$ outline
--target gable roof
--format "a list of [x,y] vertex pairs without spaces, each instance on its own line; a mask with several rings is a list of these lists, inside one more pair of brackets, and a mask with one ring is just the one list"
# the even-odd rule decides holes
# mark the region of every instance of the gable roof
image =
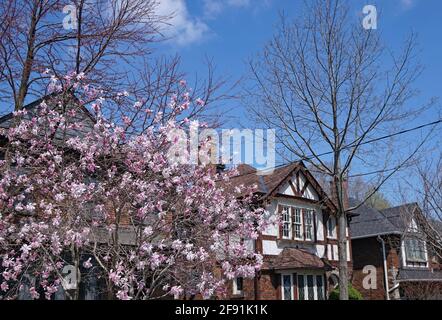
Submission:
[[[383,234],[397,233],[398,229],[379,211],[364,204],[363,203],[360,207],[353,211],[356,214],[352,219],[350,223],[351,233],[352,238],[361,238],[375,236]],[[349,203],[350,207],[354,207],[359,205],[359,201],[353,198],[349,198]]]
[[418,203],[410,203],[402,205],[393,207],[381,210],[381,213],[394,225],[401,230],[405,230],[407,227],[407,222],[411,216],[418,207]]
[[[362,238],[366,238],[380,235],[393,234],[401,234],[406,231],[408,218],[416,208],[419,208],[417,203],[410,203],[381,210],[378,210],[369,206],[364,204],[352,211],[358,215],[353,217],[350,223],[352,239]],[[356,207],[360,202],[355,199],[349,198],[350,207]]]
[[[67,105],[68,108],[72,108],[73,106],[78,107],[79,112],[71,119],[72,122],[79,123],[81,122],[84,125],[82,129],[79,128],[67,130],[66,134],[69,136],[81,136],[91,130],[96,121],[94,117],[91,113],[78,99],[72,92],[68,92],[70,101]],[[38,109],[42,102],[47,102],[48,105],[51,106],[51,99],[57,98],[57,93],[52,93],[34,101],[22,107],[27,111],[27,115],[23,117],[26,119],[30,119],[37,114]],[[13,118],[13,112],[11,112],[1,117],[0,118],[0,128],[9,128],[11,125],[11,121]]]
[[256,185],[257,187],[255,193],[259,195],[263,199],[276,195],[277,190],[295,174],[298,172],[302,172],[306,179],[314,188],[321,200],[323,200],[327,206],[333,210],[337,209],[334,204],[320,185],[307,169],[302,161],[297,161],[289,164],[263,171],[258,171],[250,165],[242,164],[237,167],[239,173],[237,176],[231,177],[230,182],[232,187],[242,185],[247,186]]

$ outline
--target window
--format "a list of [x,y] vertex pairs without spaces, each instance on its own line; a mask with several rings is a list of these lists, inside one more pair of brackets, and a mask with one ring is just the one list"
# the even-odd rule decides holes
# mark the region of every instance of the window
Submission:
[[313,210],[304,210],[305,216],[304,215],[305,231],[305,240],[313,240]]
[[317,295],[317,299],[320,300],[324,300],[324,290],[323,277],[321,275],[317,275],[316,278]]
[[294,238],[297,239],[302,239],[302,213],[300,208],[293,208],[294,212]]
[[298,275],[298,299],[301,300],[305,300],[304,287],[305,287],[304,280],[304,275]]
[[298,284],[298,300],[325,300],[324,291],[324,280],[323,275],[304,275],[300,274],[297,278]]
[[280,234],[283,239],[288,239],[312,241],[315,237],[314,210],[310,209],[302,209],[297,207],[281,206],[279,208],[281,216],[281,227]]
[[426,253],[426,249],[425,242],[421,240],[413,238],[409,238],[404,240],[405,252],[406,264],[410,266],[426,266],[427,260]]
[[283,238],[291,238],[290,221],[290,211],[288,207],[282,207],[282,219],[283,227],[282,231],[283,235]]
[[327,221],[327,237],[329,238],[336,239],[336,218],[330,215]]
[[308,297],[308,300],[314,300],[315,296],[314,279],[313,275],[308,275],[307,278]]
[[240,295],[244,294],[243,293],[243,279],[242,277],[238,277],[233,280],[233,294]]
[[283,300],[293,300],[293,296],[292,275],[282,275],[282,281],[283,297],[282,295]]

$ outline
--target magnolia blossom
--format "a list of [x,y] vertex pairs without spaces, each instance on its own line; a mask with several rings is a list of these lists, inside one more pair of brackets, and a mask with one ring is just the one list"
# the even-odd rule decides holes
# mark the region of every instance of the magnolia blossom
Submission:
[[[0,251],[1,272],[0,298],[16,298],[24,289],[34,299],[42,298],[51,299],[56,291],[64,291],[68,299],[79,299],[78,282],[95,276],[103,280],[107,297],[125,300],[157,298],[166,295],[178,296],[200,294],[205,297],[224,294],[228,280],[238,277],[253,277],[262,264],[262,257],[249,248],[247,241],[253,240],[269,224],[262,209],[253,209],[252,188],[230,186],[230,176],[237,173],[229,171],[219,173],[210,165],[188,165],[169,161],[168,150],[178,141],[170,140],[170,133],[178,128],[188,130],[192,122],[172,119],[164,122],[160,113],[156,114],[153,126],[141,134],[125,134],[130,124],[136,125],[126,115],[117,121],[109,121],[102,112],[105,100],[96,94],[101,91],[84,84],[84,75],[71,74],[67,78],[84,98],[92,115],[84,115],[84,122],[76,123],[76,128],[84,128],[72,135],[72,125],[85,110],[74,105],[67,108],[59,108],[65,101],[57,96],[41,104],[32,114],[23,109],[13,115],[14,125],[7,129],[0,129],[0,134],[8,140],[1,148],[7,156],[0,163]],[[180,97],[170,97],[176,107],[176,117],[192,103],[187,93]],[[53,90],[60,90],[56,78],[51,78]],[[142,104],[134,104],[134,110],[143,108]],[[202,153],[208,147],[201,144]],[[185,80],[179,83],[185,88]]]

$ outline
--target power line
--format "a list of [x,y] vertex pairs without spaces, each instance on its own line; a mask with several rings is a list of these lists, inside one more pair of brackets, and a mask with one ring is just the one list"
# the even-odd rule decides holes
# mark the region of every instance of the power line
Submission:
[[[367,140],[368,141],[362,141],[359,146],[368,144],[379,141],[396,136],[404,134],[418,130],[426,127],[438,125],[438,124],[442,123],[442,119],[440,119],[435,121],[427,123],[411,128],[402,130],[394,133],[379,137]],[[303,157],[299,160],[312,160],[325,155],[333,154],[335,151],[324,152],[316,155],[311,155]],[[398,168],[389,168],[391,169],[380,170],[372,172],[352,175],[351,177],[362,176],[370,175],[375,173],[392,171]],[[358,144],[354,141],[353,143],[345,146],[341,148],[341,150],[351,148]],[[276,169],[287,165],[293,162],[283,163],[272,168]],[[236,177],[244,176],[246,175],[253,174],[253,172],[235,176]]]

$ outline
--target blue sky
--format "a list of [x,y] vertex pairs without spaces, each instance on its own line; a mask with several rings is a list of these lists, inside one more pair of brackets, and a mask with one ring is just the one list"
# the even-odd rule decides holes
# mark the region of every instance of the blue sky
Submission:
[[[247,70],[245,61],[256,54],[271,37],[279,19],[278,14],[283,11],[289,17],[293,17],[301,12],[302,0],[161,0],[161,11],[166,12],[175,11],[174,25],[167,33],[175,39],[162,45],[157,54],[178,53],[182,58],[184,70],[190,74],[199,73],[203,76],[205,69],[204,60],[206,56],[213,59],[217,67],[218,75],[231,77],[232,81],[240,78]],[[425,68],[424,72],[415,84],[421,95],[410,103],[421,104],[433,97],[442,96],[442,0],[384,0],[380,1],[350,0],[355,19],[363,20],[362,9],[366,4],[375,4],[379,14],[377,32],[380,32],[385,43],[394,51],[398,51],[405,38],[412,32],[418,34],[419,59]],[[229,113],[233,118],[228,125],[229,127],[248,126],[248,116],[239,103],[232,102],[229,106],[234,110]],[[410,122],[409,127],[435,120],[441,113],[441,104],[439,103],[429,112]],[[399,173],[396,180],[392,180],[383,190],[393,199],[395,190],[394,184],[402,177]],[[405,136],[401,139],[416,140],[414,136]],[[359,172],[364,172],[364,168],[357,168]],[[442,143],[439,133],[438,144]],[[423,134],[421,131],[414,134]]]
[[[205,67],[204,62],[206,57],[213,58],[219,75],[231,77],[232,81],[241,77],[246,71],[246,60],[260,51],[263,45],[271,38],[279,18],[279,13],[283,11],[289,17],[299,13],[301,9],[303,0],[161,0],[163,12],[175,12],[176,18],[171,22],[176,24],[168,33],[176,38],[162,46],[161,54],[166,52],[172,54],[176,51],[182,58],[184,70],[191,74],[197,72],[204,76]],[[401,43],[411,31],[417,33],[420,52],[420,59],[425,68],[424,73],[415,85],[421,90],[422,99],[440,95],[442,91],[442,83],[440,79],[442,72],[442,2],[438,0],[385,0],[381,1],[351,0],[354,11],[354,19],[362,19],[362,7],[367,4],[375,4],[379,13],[378,30],[382,35],[385,42],[394,50],[399,50]],[[241,110],[237,110],[238,115],[242,115]]]

